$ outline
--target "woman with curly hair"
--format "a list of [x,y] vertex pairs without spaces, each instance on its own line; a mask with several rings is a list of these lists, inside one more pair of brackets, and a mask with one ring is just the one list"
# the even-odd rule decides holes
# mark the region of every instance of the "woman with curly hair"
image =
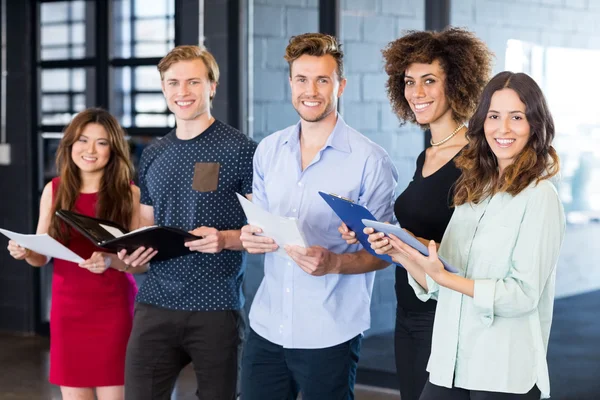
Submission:
[[[86,260],[79,264],[55,258],[53,265],[52,298],[50,321],[50,382],[60,386],[63,399],[97,400],[124,400],[124,374],[126,347],[132,326],[134,299],[137,289],[134,279],[128,272],[144,272],[148,265],[136,264],[137,268],[130,268],[114,254],[105,253],[77,231],[68,228],[55,214],[56,210],[66,209],[90,216],[114,221],[135,230],[139,224],[140,192],[138,187],[131,184],[133,170],[129,157],[129,147],[118,121],[107,111],[99,108],[89,108],[77,114],[66,128],[57,151],[57,167],[60,174],[45,186],[41,198],[37,234],[47,233]],[[35,267],[42,267],[50,261],[46,256],[20,246],[11,240],[7,246],[11,256]],[[155,252],[149,248],[145,254],[149,256]]]
[[555,134],[553,121],[542,91],[532,78],[522,73],[503,72],[495,76],[485,88],[479,105],[470,121],[467,136],[469,144],[455,161],[462,173],[456,185],[454,197],[455,209],[438,252],[461,272],[455,275],[445,271],[437,255],[437,248],[433,240],[428,244],[430,255],[425,257],[392,235],[388,238],[379,233],[370,234],[369,240],[378,253],[390,254],[393,260],[404,265],[410,275],[410,284],[421,301],[438,298],[431,355],[428,365],[430,376],[420,400],[445,399],[449,400],[476,399],[531,400],[549,397],[550,393],[546,354],[552,318],[557,261],[565,230],[565,216],[557,191],[549,179],[560,171],[558,156],[551,144]]
[[[418,156],[415,173],[411,182],[396,200],[394,210],[400,225],[424,243],[432,240],[440,242],[453,211],[451,207],[452,189],[460,173],[453,161],[467,143],[465,123],[473,113],[482,90],[490,77],[492,54],[485,44],[470,32],[454,27],[441,32],[412,31],[388,44],[383,51],[386,71],[388,75],[387,92],[393,109],[401,121],[416,124],[431,133],[431,146]],[[421,302],[415,295],[408,282],[406,269],[397,265],[395,290],[397,299],[395,335],[395,356],[398,381],[402,400],[417,400],[427,380],[426,366],[430,354],[436,301]],[[353,243],[354,232],[343,233],[346,227],[342,226],[340,231],[349,243]]]

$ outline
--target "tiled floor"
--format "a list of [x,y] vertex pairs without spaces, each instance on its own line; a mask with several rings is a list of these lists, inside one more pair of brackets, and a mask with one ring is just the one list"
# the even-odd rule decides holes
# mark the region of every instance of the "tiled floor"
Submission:
[[[47,383],[48,363],[48,340],[40,337],[19,337],[0,333],[0,400],[57,400],[61,399],[59,389]],[[195,378],[192,369],[188,368],[183,371],[174,394],[171,400],[197,400],[194,394],[195,388]],[[356,400],[398,400],[400,395],[393,391],[377,389],[372,389],[359,385],[356,389]]]
[[[600,237],[600,224],[582,226],[569,226],[561,254],[557,277],[555,314],[549,350],[549,361],[553,399],[560,400],[591,400],[600,399],[600,348],[597,344],[600,337],[600,323],[597,315],[600,308],[600,291],[593,291],[600,288],[600,254],[597,243],[590,243],[590,238]],[[0,334],[0,400],[57,400],[61,398],[58,389],[47,383],[48,339],[36,337],[18,337]],[[368,376],[392,376],[394,370],[393,339],[391,334],[366,337],[362,346],[360,367],[372,369]],[[195,380],[191,369],[185,369],[174,393],[173,400],[194,400]],[[358,385],[356,389],[356,400],[399,400],[399,394],[395,391],[376,389]],[[596,251],[576,251],[585,243],[589,243],[589,250],[596,246]],[[363,382],[366,375],[359,372],[359,382]]]
[[[600,310],[600,290],[562,298],[555,300],[554,315],[548,350],[548,361],[550,377],[552,400],[600,400],[600,347],[598,343],[600,339],[600,319],[598,319],[598,310]],[[393,374],[395,370],[393,358],[390,352],[393,347],[393,334],[385,334],[370,337],[365,339],[361,347],[361,360],[359,365],[371,370],[369,376],[374,377]]]

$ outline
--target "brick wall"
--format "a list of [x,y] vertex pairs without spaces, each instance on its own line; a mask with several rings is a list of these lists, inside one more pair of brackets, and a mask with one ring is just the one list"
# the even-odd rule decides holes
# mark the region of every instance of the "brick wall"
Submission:
[[[386,76],[382,68],[381,49],[405,29],[424,29],[424,7],[420,1],[398,0],[342,0],[342,6],[340,39],[345,53],[345,70],[348,81],[342,100],[341,113],[349,124],[388,150],[399,172],[400,178],[399,189],[403,189],[412,177],[416,157],[423,148],[423,139],[421,131],[411,126],[399,127],[399,122],[391,110],[385,91]],[[254,8],[254,122],[254,138],[258,141],[273,132],[295,123],[299,119],[291,104],[288,80],[288,66],[283,57],[289,36],[318,30],[318,1],[296,0],[256,0]],[[373,327],[368,334],[394,329],[395,298],[393,289],[394,275],[392,267],[377,273],[372,304],[372,315]],[[245,284],[248,306],[262,278],[262,258],[250,256]]]
[[[345,51],[345,69],[348,82],[341,104],[341,111],[347,123],[387,149],[400,174],[398,192],[405,188],[412,176],[416,157],[423,148],[423,136],[421,131],[409,125],[400,127],[387,99],[384,86],[386,77],[382,67],[381,48],[408,29],[424,29],[424,0],[341,0],[341,42]],[[489,45],[496,55],[494,73],[504,70],[506,44],[509,39],[529,41],[540,45],[582,48],[600,48],[600,28],[596,21],[600,13],[600,0],[453,0],[451,11],[451,25],[466,27],[474,32]],[[318,5],[316,0],[255,0],[255,34],[254,38],[255,62],[255,102],[254,138],[259,140],[274,131],[295,123],[298,118],[290,103],[287,65],[283,59],[284,50],[290,35],[318,30]],[[389,268],[377,273],[372,302],[372,326],[367,335],[393,330],[395,305],[393,268]],[[247,294],[250,301],[262,277],[261,259],[255,257],[250,260],[246,283]]]

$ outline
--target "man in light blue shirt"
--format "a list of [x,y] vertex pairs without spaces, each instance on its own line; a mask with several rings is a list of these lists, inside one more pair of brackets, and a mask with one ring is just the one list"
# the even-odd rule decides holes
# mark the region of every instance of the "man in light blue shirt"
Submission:
[[342,94],[347,81],[343,77],[342,52],[335,38],[325,34],[306,34],[290,38],[285,57],[290,65],[290,82],[293,104],[301,119],[297,124],[272,134],[260,143],[254,158],[253,202],[274,214],[297,218],[309,247],[285,246],[287,256],[273,252],[279,247],[271,238],[257,235],[261,229],[250,225],[243,227],[241,238],[244,247],[251,253],[265,253],[265,276],[254,299],[250,314],[251,331],[245,346],[242,367],[242,394],[244,400],[287,399],[302,391],[303,400],[338,399],[354,399],[353,390],[362,332],[370,327],[370,303],[375,271],[388,265],[357,245],[348,245],[339,235],[340,220],[317,192],[322,191],[340,195],[368,208],[378,220],[389,221],[393,216],[394,191],[397,181],[397,173],[386,151],[348,126],[336,112],[338,99]]

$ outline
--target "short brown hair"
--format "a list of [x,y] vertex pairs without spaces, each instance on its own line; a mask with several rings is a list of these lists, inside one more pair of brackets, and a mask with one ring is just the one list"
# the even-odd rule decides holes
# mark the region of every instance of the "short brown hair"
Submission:
[[320,33],[306,33],[301,35],[292,36],[289,41],[284,58],[288,62],[291,76],[291,71],[292,63],[301,56],[306,55],[321,57],[321,56],[330,55],[335,59],[337,66],[337,71],[339,79],[343,79],[343,52],[340,45],[334,36]]
[[162,58],[157,67],[160,73],[161,79],[164,79],[164,73],[174,64],[181,61],[189,61],[199,59],[203,61],[207,69],[209,81],[218,84],[220,74],[218,65],[213,55],[203,46],[189,45],[182,45],[174,48],[164,57]]
[[429,64],[438,60],[446,75],[445,88],[445,93],[452,112],[453,119],[458,122],[464,122],[468,120],[476,108],[479,97],[491,74],[493,53],[489,50],[486,44],[469,31],[459,28],[450,28],[441,32],[423,31],[407,31],[405,35],[389,43],[382,51],[385,63],[385,70],[388,75],[388,80],[386,86],[388,95],[393,109],[400,120],[414,123],[418,123],[405,97],[405,71],[412,63],[422,63]]

